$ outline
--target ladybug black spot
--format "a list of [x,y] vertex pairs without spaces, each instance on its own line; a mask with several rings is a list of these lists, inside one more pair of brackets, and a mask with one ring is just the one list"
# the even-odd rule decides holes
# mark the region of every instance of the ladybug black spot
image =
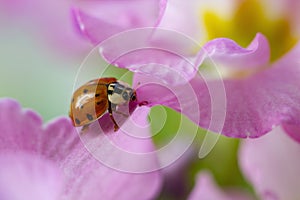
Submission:
[[87,119],[88,117],[88,120],[92,121],[90,120],[93,120],[93,116],[89,114],[86,115]]
[[100,102],[95,103],[99,106],[100,104],[101,106],[101,102]]
[[99,94],[95,94],[95,97],[99,97],[101,95]]
[[77,118],[76,117],[75,122],[76,124],[80,124],[80,120]]

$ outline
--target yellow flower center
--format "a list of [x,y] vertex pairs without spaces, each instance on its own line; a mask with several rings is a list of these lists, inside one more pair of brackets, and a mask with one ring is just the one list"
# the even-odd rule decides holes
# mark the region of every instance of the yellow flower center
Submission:
[[231,19],[223,19],[222,17],[211,11],[206,11],[203,17],[204,23],[207,33],[207,39],[209,40],[220,37],[226,37],[232,39],[242,46],[245,47],[250,44],[251,40],[255,37],[256,33],[259,32],[265,35],[268,39],[270,44],[271,52],[271,62],[277,59],[290,50],[297,42],[296,37],[292,35],[291,27],[289,21],[282,16],[279,16],[275,19],[267,15],[266,11],[260,1],[256,0],[245,0],[240,2],[232,15]]

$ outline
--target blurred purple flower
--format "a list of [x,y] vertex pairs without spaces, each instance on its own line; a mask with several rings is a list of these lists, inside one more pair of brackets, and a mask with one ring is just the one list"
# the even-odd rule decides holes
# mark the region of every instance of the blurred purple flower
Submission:
[[[9,99],[2,99],[0,102],[0,163],[0,199],[8,199],[12,200],[27,199],[113,199],[153,199],[158,193],[160,189],[162,178],[159,171],[148,173],[136,174],[120,172],[104,165],[97,160],[86,150],[79,137],[70,120],[66,118],[59,118],[43,127],[41,118],[36,113],[29,110],[23,111],[20,106],[16,101]],[[138,152],[146,152],[154,149],[150,140],[139,143],[135,140],[120,133],[118,135],[118,142],[125,148],[127,147]],[[120,166],[125,165],[129,162],[128,157],[124,157],[120,160],[108,151],[102,148],[102,151],[106,154],[106,158],[118,162]],[[142,121],[147,120],[139,118],[134,121],[138,124]],[[150,159],[153,166],[156,162],[156,157]],[[99,134],[101,141],[107,136]],[[114,135],[108,135],[109,138],[114,138]],[[150,163],[142,163],[145,166]]]
[[[298,143],[287,135],[284,127],[277,127],[268,134],[260,138],[243,140],[240,146],[238,158],[241,171],[243,174],[249,181],[259,199],[266,200],[298,199],[299,193],[300,181],[298,177],[300,166],[298,159],[300,151],[300,147]],[[194,188],[189,197],[188,200],[207,199],[229,200],[234,199],[239,200],[256,199],[241,188],[232,187],[220,189],[214,181],[212,176],[209,172],[203,171],[198,174]],[[299,134],[299,129],[290,127],[289,131]]]
[[[255,139],[247,139],[242,141],[238,154],[239,164],[242,173],[248,180],[252,186],[258,198],[264,200],[273,200],[298,199],[299,195],[300,180],[298,176],[300,167],[299,157],[300,149],[299,143],[291,138],[286,133],[286,127],[277,127],[265,136]],[[225,188],[226,190],[219,189],[213,181],[212,176],[206,172],[200,172],[193,190],[189,197],[190,200],[197,199],[235,199],[239,200],[246,199],[254,199],[248,194],[240,188]],[[288,131],[294,134],[299,134],[299,127],[290,126]]]
[[196,182],[194,188],[189,197],[188,200],[248,200],[255,199],[250,196],[250,195],[243,191],[236,188],[234,190],[233,188],[225,190],[220,189],[214,182],[212,175],[208,172],[205,171],[198,174]]
[[[300,181],[299,177],[300,163],[299,161],[300,145],[285,134],[285,130],[281,127],[277,127],[267,135],[254,140],[246,140],[242,142],[239,152],[239,161],[242,172],[243,172],[253,186],[258,196],[262,199],[282,200],[285,199],[299,199],[299,193]],[[292,130],[292,128],[288,131],[293,131],[299,135],[299,128]]]

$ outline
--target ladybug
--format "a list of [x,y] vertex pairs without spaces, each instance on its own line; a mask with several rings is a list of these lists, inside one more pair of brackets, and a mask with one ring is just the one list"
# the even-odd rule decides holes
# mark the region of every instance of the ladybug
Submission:
[[75,127],[83,126],[82,130],[86,128],[93,122],[100,118],[107,110],[111,119],[114,124],[114,131],[118,131],[119,127],[115,120],[113,116],[113,111],[116,111],[116,106],[124,104],[136,100],[136,92],[125,83],[123,83],[112,77],[101,78],[92,80],[86,83],[80,87],[74,92],[71,103],[69,115]]

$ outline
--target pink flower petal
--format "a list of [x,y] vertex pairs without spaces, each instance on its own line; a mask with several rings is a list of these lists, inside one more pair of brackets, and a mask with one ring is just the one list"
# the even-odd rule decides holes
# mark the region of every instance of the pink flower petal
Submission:
[[0,123],[1,121],[0,130],[0,147],[1,151],[9,150],[20,151],[18,150],[25,151],[36,151],[36,145],[41,131],[42,121],[39,115],[29,110],[22,111],[20,105],[16,101],[9,99],[1,99],[0,104]]
[[233,41],[229,39],[225,38],[220,38],[212,40],[207,43],[203,46],[204,51],[206,51],[206,56],[210,57],[215,63],[220,63],[224,66],[231,68],[241,69],[252,68],[260,68],[265,65],[269,63],[270,55],[270,50],[268,42],[265,36],[259,33],[258,33],[251,43],[247,48],[243,48]]
[[92,41],[92,43],[97,44],[109,37],[115,34],[129,29],[143,27],[150,27],[154,26],[159,22],[166,5],[165,0],[134,0],[112,1],[104,1],[106,0],[98,2],[94,1],[89,1],[82,3],[78,4],[73,10],[73,16],[76,22],[79,29],[86,37]]
[[300,88],[298,87],[300,78],[300,65],[298,57],[300,50],[300,44],[298,44],[291,52],[278,61],[268,69],[242,80],[228,80],[224,81],[227,99],[227,114],[223,132],[225,135],[243,137],[258,137],[270,131],[274,127],[279,124],[284,123],[300,124],[299,118],[300,112]]
[[226,96],[223,83],[219,81],[215,82],[207,82],[206,85],[203,77],[197,76],[186,84],[174,86],[165,83],[153,77],[135,74],[133,84],[136,89],[138,102],[147,102],[147,106],[163,105],[171,108],[185,115],[197,124],[219,133],[223,127],[226,115]]
[[[123,168],[114,168],[106,166],[108,162],[116,163],[122,165],[128,166],[133,165],[132,167],[137,168],[147,167],[155,165],[155,163],[130,163],[132,157],[127,154],[122,154],[122,158],[109,149],[104,148],[111,146],[110,142],[102,132],[94,132],[94,126],[91,126],[89,130],[81,135],[84,144],[82,144],[77,135],[77,131],[74,130],[69,120],[63,118],[48,125],[46,132],[49,136],[44,149],[48,152],[44,152],[50,157],[57,160],[65,174],[66,181],[65,196],[68,199],[112,199],[117,196],[120,199],[133,199],[134,197],[142,195],[146,199],[150,199],[157,195],[161,185],[161,177],[159,172],[146,173],[136,174],[119,172]],[[131,138],[124,136],[126,140],[122,139],[122,135],[113,132],[108,134],[116,141],[125,146],[128,145],[132,146],[133,150],[140,151],[142,147]],[[89,145],[92,143],[97,143],[103,145],[93,152]],[[101,153],[101,156],[106,160],[101,160],[97,157],[97,153]],[[145,148],[149,148],[149,141],[145,143]],[[150,161],[155,162],[155,157]],[[88,139],[89,144],[84,140]],[[60,141],[61,145],[57,142]]]
[[300,180],[298,177],[300,166],[299,158],[300,150],[300,145],[285,134],[281,127],[278,127],[265,136],[254,140],[247,140],[242,143],[239,154],[240,165],[242,170],[254,187],[258,195],[263,199],[299,199],[299,194]]
[[248,200],[252,199],[250,196],[242,191],[236,190],[227,191],[223,191],[215,183],[211,174],[207,172],[201,172],[198,176],[195,186],[188,199],[189,200]]
[[[148,28],[144,28],[142,29],[137,29],[124,32],[114,36],[106,40],[99,45],[99,51],[102,57],[109,63],[121,68],[125,68],[136,73],[141,73],[152,76],[162,80],[166,83],[174,85],[181,84],[190,80],[195,74],[203,56],[194,56],[190,49],[198,49],[200,48],[196,42],[177,32],[162,29]],[[163,40],[165,36],[182,45],[179,46]]]
[[283,128],[288,135],[290,136],[296,141],[300,143],[300,126],[293,125],[289,124],[283,124]]
[[[112,37],[100,44],[100,53],[108,63],[127,69],[134,72],[152,76],[162,80],[167,83],[173,85],[185,83],[194,77],[200,64],[208,57],[215,63],[220,64],[230,69],[237,70],[248,68],[252,70],[259,69],[268,64],[270,55],[269,46],[267,40],[262,34],[258,34],[247,48],[243,48],[231,40],[225,38],[221,38],[213,40],[204,45],[202,49],[196,54],[192,54],[191,49],[199,49],[200,47],[197,43],[190,39],[179,33],[161,29],[144,28],[125,32]],[[163,40],[166,36],[168,40]],[[177,46],[174,42],[179,44],[182,44]]]
[[[45,159],[55,163],[64,176],[65,187],[62,190],[62,194],[61,199],[108,199],[112,199],[118,197],[118,199],[133,199],[136,197],[142,197],[145,199],[153,199],[157,194],[161,185],[161,176],[159,172],[145,173],[136,174],[130,173],[125,173],[108,167],[96,160],[90,152],[85,148],[80,139],[76,130],[72,125],[70,120],[66,118],[59,118],[50,123],[43,129],[40,117],[31,111],[22,111],[18,103],[9,99],[0,100],[0,134],[0,151],[3,152],[28,152],[45,158]],[[118,145],[127,147],[131,150],[136,152],[152,150],[153,148],[152,142],[148,139],[147,141],[139,143],[130,137],[112,133],[111,136]],[[152,156],[147,163],[132,163],[136,169],[140,166],[148,169],[149,165],[154,166],[157,164],[156,157]],[[119,163],[119,157],[112,152],[106,151],[101,152],[105,158],[114,163]],[[86,137],[100,136],[97,139],[105,136],[100,132],[94,132],[93,135],[86,134]],[[129,162],[132,157],[123,154],[122,163]],[[89,141],[91,142],[95,141],[100,142],[105,146],[110,146],[98,140]],[[109,142],[106,138],[105,142]]]
[[[290,57],[288,56],[275,64],[270,68],[244,80],[229,80],[224,82],[226,90],[227,102],[227,117],[223,131],[226,135],[237,134],[243,137],[258,137],[268,132],[275,126],[284,122],[296,124],[300,124],[300,122],[298,117],[300,113],[300,88],[298,87],[300,78],[299,64],[297,64],[297,57]],[[298,50],[300,50],[299,45]]]
[[[190,0],[188,4],[180,0],[168,0],[166,8],[161,20],[158,26],[165,29],[174,30],[194,39],[195,40],[199,41],[203,38],[205,33],[203,27],[200,26],[201,22],[201,19],[199,15],[201,8],[201,4],[203,4],[203,1],[195,0]],[[167,37],[164,39],[168,39]]]
[[[160,167],[157,161],[157,156],[151,138],[151,132],[147,117],[149,112],[150,108],[142,106],[144,107],[138,107],[126,121],[122,125],[119,131],[115,132],[113,130],[113,125],[108,115],[106,115],[100,118],[99,123],[95,123],[89,127],[89,130],[87,134],[82,135],[82,139],[87,148],[93,155],[97,159],[105,165],[116,170],[134,173],[142,173],[154,171],[160,168]],[[123,116],[115,114],[115,118],[118,123]],[[111,129],[102,126],[107,124]]]
[[19,200],[27,199],[36,200],[44,199],[45,200],[58,200],[61,194],[63,186],[63,181],[62,174],[58,167],[52,162],[41,157],[35,156],[33,154],[21,153],[6,153],[5,155],[1,154],[0,157],[0,199]]
[[[206,80],[204,75],[201,77],[197,76],[188,83],[184,85],[176,86],[167,85],[151,77],[147,77],[139,75],[135,75],[135,87],[141,87],[137,89],[138,101],[147,101],[150,105],[162,104],[170,107],[186,115],[197,124],[212,131],[218,132],[231,137],[238,137],[242,138],[249,137],[253,138],[258,137],[268,132],[275,126],[282,123],[286,123],[300,125],[300,90],[299,85],[300,65],[298,56],[300,51],[300,43],[291,52],[268,69],[257,73],[247,78],[243,79],[219,81],[217,80]],[[179,105],[178,100],[179,98],[181,102]]]

